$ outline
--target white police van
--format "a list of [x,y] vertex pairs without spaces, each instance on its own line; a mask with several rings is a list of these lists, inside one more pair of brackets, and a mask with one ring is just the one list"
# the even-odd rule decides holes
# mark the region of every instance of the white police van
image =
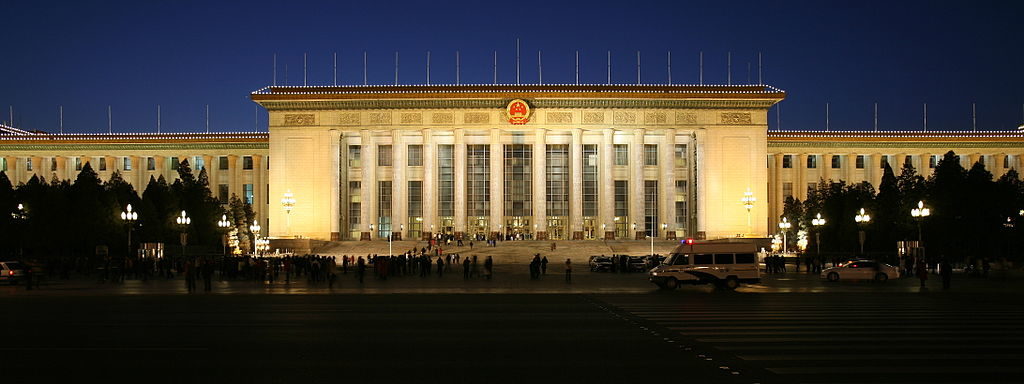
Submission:
[[665,262],[649,271],[649,280],[663,289],[675,289],[681,284],[713,284],[726,289],[736,289],[740,283],[760,283],[758,256],[758,244],[753,241],[738,241],[734,239],[723,241],[694,241],[688,238],[684,243],[677,247]]

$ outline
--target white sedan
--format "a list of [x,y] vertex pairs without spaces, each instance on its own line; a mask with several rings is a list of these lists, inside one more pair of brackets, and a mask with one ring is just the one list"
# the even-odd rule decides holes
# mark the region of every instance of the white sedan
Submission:
[[843,279],[873,280],[881,282],[885,282],[891,277],[899,277],[899,272],[897,268],[884,263],[880,263],[872,260],[853,260],[835,267],[825,269],[821,272],[820,277],[829,281],[834,282]]

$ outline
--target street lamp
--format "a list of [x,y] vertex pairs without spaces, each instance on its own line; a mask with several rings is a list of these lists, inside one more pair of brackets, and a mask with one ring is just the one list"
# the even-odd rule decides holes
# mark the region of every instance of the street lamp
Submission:
[[370,225],[369,223],[370,240],[372,240],[373,236],[374,226],[372,223]]
[[925,217],[930,216],[930,209],[925,207],[923,201],[918,201],[917,208],[911,209],[911,214],[917,223],[918,231],[919,232],[918,247],[923,247],[923,241],[921,225],[922,222]]
[[[128,256],[131,257],[132,253],[132,243],[131,239],[133,224],[138,218],[138,213],[132,210],[131,204],[128,204],[125,211],[122,211],[120,214],[121,219],[127,223],[128,227],[127,231],[128,233]],[[19,204],[19,211],[21,208],[21,204]]]
[[783,236],[782,249],[782,253],[785,254],[787,250],[787,233],[788,229],[792,227],[792,223],[788,222],[788,218],[783,217],[781,222],[778,225],[781,231]]
[[870,215],[866,213],[864,208],[861,208],[858,214],[855,215],[855,222],[858,223],[858,236],[860,248],[860,252],[863,256],[864,252],[864,246],[866,235],[864,230],[864,226],[868,225],[871,219]]
[[187,241],[187,227],[191,222],[191,218],[187,216],[186,210],[182,210],[180,215],[176,219],[176,223],[181,227],[180,242],[182,249],[182,257],[185,257]]
[[254,220],[252,224],[248,227],[253,235],[253,250],[254,256],[259,256],[259,252],[262,248],[261,243],[259,240],[259,234],[262,229],[257,220]]
[[227,253],[226,250],[228,243],[228,229],[231,225],[231,222],[226,218],[226,214],[222,214],[222,218],[217,222],[218,227],[222,229],[223,235],[223,253],[226,257]]
[[819,227],[824,225],[827,221],[820,215],[822,214],[818,213],[815,218],[812,219],[812,226],[815,227],[816,242],[817,252],[820,257],[820,253],[821,255],[820,248],[820,243],[821,245],[820,236],[820,231]]
[[749,188],[748,188],[741,200],[745,209],[747,210],[748,228],[748,233],[752,233],[751,212],[752,209],[756,200]]
[[[650,254],[652,258],[654,254],[654,241],[655,235],[653,232],[650,237],[651,250]],[[667,228],[667,224],[663,223],[662,222],[661,226],[663,233],[666,228]]]
[[[636,223],[632,223],[631,226],[632,230],[629,236],[633,236],[635,239],[636,227]],[[628,240],[628,237],[627,238]]]
[[292,193],[288,189],[288,191],[284,193],[284,197],[281,199],[281,203],[286,213],[286,229],[288,234],[290,235],[290,214],[295,205],[296,201]]

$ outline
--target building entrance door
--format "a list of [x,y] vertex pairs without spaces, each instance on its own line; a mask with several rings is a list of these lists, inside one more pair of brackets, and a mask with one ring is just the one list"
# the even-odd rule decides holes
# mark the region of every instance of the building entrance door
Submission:
[[507,239],[518,240],[528,239],[532,238],[532,230],[530,217],[511,217],[506,218],[505,235]]

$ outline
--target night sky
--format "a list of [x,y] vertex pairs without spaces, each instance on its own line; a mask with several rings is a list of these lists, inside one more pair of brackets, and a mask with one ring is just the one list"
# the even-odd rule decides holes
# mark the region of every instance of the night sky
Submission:
[[[537,83],[537,50],[543,50],[544,83],[575,83],[574,51],[581,51],[581,83],[606,83],[606,51],[612,50],[613,83],[636,83],[636,52],[641,50],[643,83],[666,83],[666,52],[671,50],[673,83],[698,82],[698,52],[704,51],[704,83],[727,83],[726,55],[732,51],[732,83],[744,83],[757,81],[757,53],[762,51],[764,81],[790,93],[781,106],[781,129],[825,129],[825,103],[830,103],[832,130],[872,129],[872,102],[879,102],[879,127],[884,130],[921,130],[923,103],[928,102],[928,130],[971,130],[971,102],[977,102],[978,129],[1016,129],[1024,117],[1024,27],[1020,19],[1024,6],[1018,1],[739,2],[625,1],[546,2],[422,1],[403,3],[377,1],[316,3],[295,0],[230,2],[154,1],[98,2],[6,1],[0,6],[0,120],[9,120],[9,106],[13,105],[15,126],[57,132],[59,104],[64,106],[64,132],[107,132],[107,105],[112,105],[114,132],[155,132],[157,104],[161,105],[163,132],[205,131],[204,105],[209,104],[211,131],[253,131],[266,129],[266,114],[247,99],[250,92],[272,83],[272,56],[278,54],[278,84],[302,85],[304,52],[308,52],[308,85],[332,84],[332,52],[338,52],[340,84],[362,84],[362,51],[368,51],[370,84],[394,83],[394,51],[400,51],[400,83],[419,84],[425,82],[425,52],[432,51],[431,83],[455,83],[455,50],[461,51],[462,83],[491,83],[492,51],[497,50],[499,83],[515,83],[515,40],[521,39],[521,82]],[[776,130],[776,108],[772,108],[769,127]]]

